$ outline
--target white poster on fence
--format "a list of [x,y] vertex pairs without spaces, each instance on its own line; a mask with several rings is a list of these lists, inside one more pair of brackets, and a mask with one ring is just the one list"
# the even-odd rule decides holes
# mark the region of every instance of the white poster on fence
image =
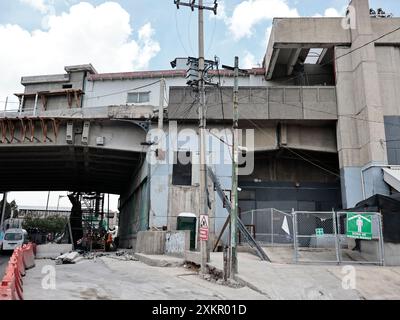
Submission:
[[290,237],[291,233],[290,235],[290,230],[288,224],[287,218],[285,215],[281,229],[282,228]]

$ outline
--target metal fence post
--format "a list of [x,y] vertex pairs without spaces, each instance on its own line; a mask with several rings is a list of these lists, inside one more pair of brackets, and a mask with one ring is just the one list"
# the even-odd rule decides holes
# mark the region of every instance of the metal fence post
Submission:
[[333,210],[332,209],[333,226],[335,238],[335,243],[336,255],[337,263],[339,264],[341,263],[340,252],[340,246],[338,232],[337,225],[338,227],[336,212]]
[[341,252],[342,254],[341,248],[342,250],[341,243],[341,234],[342,236],[341,229],[341,223],[340,219],[342,215],[339,211],[338,213],[337,211],[336,216],[338,236],[339,258],[339,262],[341,263],[342,261],[342,257]]
[[274,209],[272,209],[270,210],[271,214],[271,243],[273,247],[274,244],[274,228],[273,224],[274,222],[273,215]]
[[379,212],[378,214],[378,220],[379,232],[379,236],[380,258],[380,262],[381,266],[383,266],[385,265],[384,244],[383,234],[382,225],[382,216]]
[[[254,211],[252,208],[251,213],[251,225],[253,229],[254,237],[256,240],[256,234],[254,220]],[[239,234],[240,236],[240,233]]]
[[298,252],[297,235],[298,232],[297,227],[297,213],[292,208],[292,214],[294,234],[293,236],[294,242],[294,262],[297,263],[298,263]]

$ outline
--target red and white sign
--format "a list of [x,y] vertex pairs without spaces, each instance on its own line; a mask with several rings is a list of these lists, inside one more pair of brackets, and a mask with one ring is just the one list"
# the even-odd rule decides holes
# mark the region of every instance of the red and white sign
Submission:
[[207,215],[200,215],[200,229],[199,234],[201,242],[202,241],[208,241],[209,237],[209,220]]
[[200,229],[200,240],[203,241],[208,241],[209,237],[209,231],[205,229]]

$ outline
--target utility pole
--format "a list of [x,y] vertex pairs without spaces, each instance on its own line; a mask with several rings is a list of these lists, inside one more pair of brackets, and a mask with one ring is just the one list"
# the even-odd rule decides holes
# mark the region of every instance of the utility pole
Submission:
[[229,268],[229,275],[232,280],[238,271],[237,251],[238,219],[238,184],[239,162],[239,111],[238,107],[239,79],[239,74],[248,74],[247,70],[239,69],[239,58],[235,56],[235,62],[234,67],[223,65],[222,68],[233,71],[234,75],[233,109],[233,126],[232,130],[233,136],[232,155],[232,188],[231,203],[230,226],[230,240],[229,261],[230,259]]
[[110,228],[109,224],[110,222],[110,194],[108,194],[107,209],[107,232],[109,232]]
[[[173,1],[177,6],[178,10],[180,5],[190,7],[193,12],[195,8],[198,9],[198,45],[199,49],[198,66],[198,85],[200,102],[199,111],[199,134],[200,156],[200,201],[199,205],[200,209],[200,215],[208,216],[208,205],[207,196],[208,192],[207,179],[206,148],[206,117],[205,94],[205,87],[204,74],[205,70],[204,37],[204,10],[208,10],[213,11],[216,15],[218,5],[216,0],[214,2],[214,7],[209,7],[203,6],[203,0],[199,0],[197,6],[195,0],[188,3],[185,3],[178,0]],[[201,271],[203,274],[207,272],[207,263],[210,259],[209,240],[201,240],[200,244],[201,258]]]
[[238,272],[237,251],[237,230],[238,208],[238,181],[239,143],[239,127],[238,123],[239,119],[238,102],[238,96],[239,86],[238,82],[239,74],[239,58],[235,56],[234,73],[234,83],[233,106],[233,144],[232,151],[233,155],[232,160],[232,196],[231,203],[232,201],[231,222],[231,236],[230,269],[230,277],[234,279],[234,275]]

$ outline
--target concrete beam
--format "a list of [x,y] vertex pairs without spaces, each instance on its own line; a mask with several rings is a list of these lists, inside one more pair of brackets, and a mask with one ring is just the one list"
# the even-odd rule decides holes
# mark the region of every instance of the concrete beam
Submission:
[[329,49],[330,48],[324,48],[319,57],[317,61],[317,64],[321,64],[327,53]]
[[292,49],[292,50],[287,67],[287,74],[288,76],[292,74],[294,67],[296,64],[302,49],[303,48],[295,48],[297,49]]
[[280,53],[280,49],[273,49],[273,52],[271,60],[267,62],[266,71],[267,69],[266,79],[269,80],[272,78],[275,66],[278,59]]
[[159,107],[151,106],[106,106],[104,107],[82,108],[63,109],[46,111],[38,110],[36,116],[33,116],[32,111],[20,113],[16,111],[3,113],[0,113],[0,118],[14,119],[23,118],[42,118],[71,119],[94,120],[119,119],[120,120],[145,120],[153,118],[154,114],[153,110]]

